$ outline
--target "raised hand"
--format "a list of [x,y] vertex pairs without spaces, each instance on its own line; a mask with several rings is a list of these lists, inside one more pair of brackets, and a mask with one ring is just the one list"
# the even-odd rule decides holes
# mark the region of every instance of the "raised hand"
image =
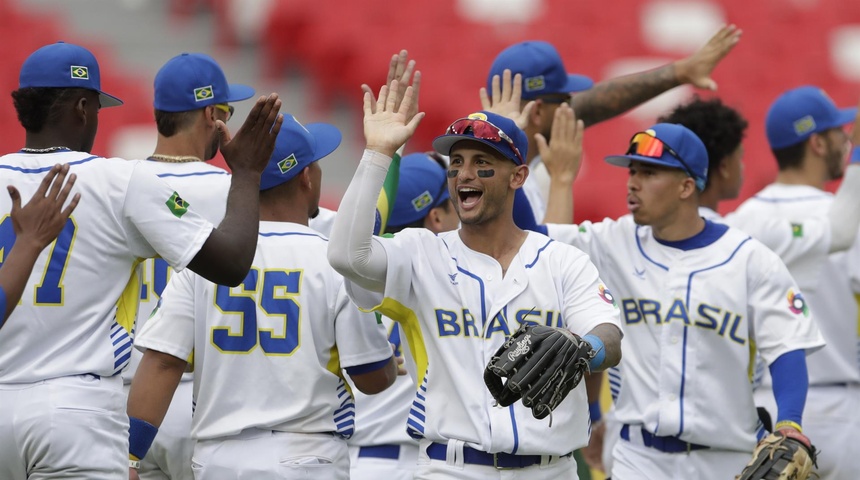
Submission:
[[549,142],[541,133],[534,134],[541,160],[545,165],[552,181],[570,184],[574,181],[581,165],[584,124],[582,120],[577,120],[573,109],[564,102],[555,111]]
[[528,126],[529,114],[535,103],[531,101],[524,106],[521,106],[522,77],[519,73],[515,75],[512,82],[510,69],[505,69],[501,80],[498,75],[493,75],[491,97],[483,86],[479,89],[479,94],[483,110],[505,116],[515,121],[518,127],[523,130]]
[[681,84],[690,84],[698,88],[710,90],[717,90],[717,84],[710,76],[716,66],[735,46],[739,42],[742,32],[736,25],[728,25],[721,28],[707,43],[691,56],[675,62],[676,77]]
[[[370,92],[364,92],[364,133],[368,150],[376,151],[390,157],[413,135],[424,114],[423,112],[416,113],[410,120],[408,114],[418,100],[414,90],[411,86],[407,87],[400,106],[396,105],[397,99],[396,93],[389,93],[388,85],[381,87],[378,99],[374,103]],[[399,87],[399,80],[393,80],[390,91],[396,92]]]
[[12,203],[11,217],[15,234],[18,242],[33,246],[40,251],[56,239],[65,226],[67,221],[79,202],[81,194],[75,193],[65,210],[63,207],[76,180],[76,175],[71,173],[66,180],[69,169],[69,164],[57,165],[53,166],[43,180],[31,199],[22,208],[20,192],[12,185],[7,187]]
[[220,135],[220,150],[227,164],[234,172],[240,170],[249,170],[260,174],[265,168],[274,149],[275,142],[283,121],[283,116],[279,114],[281,102],[277,94],[273,93],[265,97],[260,97],[237,132],[232,137],[225,123],[219,120],[215,123]]
[[[398,109],[405,95],[406,90],[410,85],[413,88],[415,101],[412,103],[412,107],[407,113],[407,121],[410,121],[418,112],[418,99],[420,91],[421,75],[421,71],[415,71],[416,61],[408,59],[408,53],[405,49],[396,54],[392,55],[389,66],[388,74],[386,82],[389,92],[395,92],[395,109]],[[362,90],[371,95],[371,105],[375,112],[376,104],[377,100],[371,87],[366,84],[362,84]],[[395,89],[391,88],[396,79],[398,87]]]

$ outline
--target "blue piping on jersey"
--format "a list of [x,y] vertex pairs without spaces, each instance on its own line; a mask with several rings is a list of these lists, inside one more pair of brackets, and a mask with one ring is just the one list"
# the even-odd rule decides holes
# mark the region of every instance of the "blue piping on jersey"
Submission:
[[518,435],[517,424],[513,405],[509,405],[509,410],[512,422],[513,435],[514,445],[511,454],[516,454],[518,450]]
[[458,265],[457,267],[458,271],[459,271],[470,277],[474,279],[479,283],[481,299],[482,327],[486,325],[486,320],[485,291],[483,280],[478,276],[464,269]]
[[677,241],[673,241],[661,240],[655,237],[653,238],[660,244],[670,247],[686,251],[702,248],[710,245],[714,243],[722,237],[728,229],[727,225],[712,222],[706,219],[703,230],[691,237]]
[[639,230],[642,226],[637,225],[636,230],[634,234],[636,241],[637,246],[640,252],[645,259],[666,271],[669,271],[668,267],[657,262],[651,258],[645,253],[638,235]]
[[[680,399],[679,405],[680,409],[680,427],[678,435],[682,434],[684,430],[684,400],[686,360],[686,354],[687,336],[688,328],[685,323],[684,330],[682,348],[682,374],[680,391],[679,395]],[[740,242],[736,248],[726,260],[718,264],[705,268],[691,272],[688,278],[687,290],[685,304],[688,311],[690,307],[689,303],[690,301],[691,287],[693,276],[699,273],[718,268],[730,262],[736,254],[752,237],[748,237]]]
[[267,237],[278,236],[289,236],[293,235],[300,236],[306,236],[317,237],[325,241],[328,241],[328,239],[320,234],[299,232],[260,232],[259,236]]
[[172,173],[161,173],[156,175],[161,178],[170,177],[187,177],[194,176],[217,175],[229,175],[229,173],[225,171],[210,171],[206,172],[196,172],[180,174]]
[[[34,174],[43,173],[48,171],[53,168],[53,164],[49,166],[32,169],[27,169],[19,167],[8,165],[0,165],[0,169],[4,169],[11,170],[27,174]],[[66,163],[66,165],[73,166],[82,164],[98,158],[103,158],[96,155],[82,159]]]
[[536,264],[542,251],[548,247],[554,240],[550,239],[545,245],[538,250],[536,256],[533,261],[529,264],[525,266],[526,270],[531,268]]
[[756,196],[751,198],[763,202],[772,203],[783,203],[800,202],[812,200],[819,200],[827,198],[830,198],[830,195],[820,194],[822,195],[814,195],[802,197],[790,198],[772,198]]

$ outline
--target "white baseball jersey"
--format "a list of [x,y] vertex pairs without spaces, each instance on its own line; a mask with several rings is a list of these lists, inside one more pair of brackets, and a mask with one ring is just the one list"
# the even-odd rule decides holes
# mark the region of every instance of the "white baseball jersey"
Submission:
[[343,279],[328,264],[326,258],[327,240],[309,227],[289,223],[261,222],[258,244],[252,268],[242,285],[232,288],[216,285],[190,272],[174,275],[164,292],[159,307],[137,336],[135,346],[142,349],[150,348],[181,358],[188,358],[194,352],[194,394],[196,405],[191,434],[197,441],[233,435],[252,427],[302,433],[335,432],[347,438],[353,432],[354,405],[340,369],[390,360],[391,349],[374,316],[360,313],[350,302],[343,287]]
[[[384,391],[374,395],[366,395],[359,392],[355,393],[356,415],[356,432],[349,440],[350,446],[361,446],[399,444],[413,445],[417,448],[418,443],[407,434],[407,422],[411,406],[415,396],[415,363],[407,360],[405,366],[411,375],[398,377],[393,385]],[[396,346],[405,355],[409,354],[408,345],[399,324],[386,317],[381,317],[382,321],[390,343]]]
[[821,385],[843,383],[860,383],[860,370],[857,365],[858,352],[857,337],[858,306],[855,300],[855,293],[860,293],[860,276],[856,265],[860,255],[860,241],[856,241],[849,251],[829,255],[829,234],[811,226],[808,219],[825,217],[833,200],[833,195],[810,186],[798,185],[771,184],[757,194],[746,201],[726,220],[757,238],[762,234],[759,218],[780,218],[794,223],[793,235],[785,240],[794,244],[806,254],[785,260],[789,270],[802,290],[827,343],[827,347],[808,360],[810,385]]
[[309,226],[313,229],[328,237],[331,231],[335,217],[337,212],[321,207],[317,216],[309,220]]
[[549,419],[536,420],[520,401],[504,409],[496,406],[482,379],[486,365],[508,336],[523,323],[530,322],[566,328],[582,336],[603,323],[619,325],[618,313],[595,268],[584,253],[535,233],[530,233],[504,275],[497,260],[465,247],[457,230],[436,235],[424,229],[406,229],[392,238],[373,238],[385,247],[388,267],[384,294],[369,292],[347,281],[347,290],[360,307],[374,309],[401,323],[421,377],[408,421],[408,430],[411,436],[442,443],[455,439],[484,452],[504,452],[516,454],[564,455],[587,444],[589,422],[585,387],[581,385],[574,389],[553,413],[553,427],[549,428]]
[[[67,163],[78,177],[73,191],[81,193],[80,203],[57,240],[40,254],[23,294],[21,303],[0,330],[0,383],[28,383],[56,377],[84,374],[111,376],[120,372],[128,363],[131,353],[131,332],[136,314],[140,287],[137,265],[144,259],[159,255],[180,271],[197,253],[212,231],[213,225],[187,207],[172,187],[140,167],[142,162],[103,158],[82,152],[63,151],[51,154],[9,154],[0,158],[0,183],[15,185],[25,200],[31,198],[47,171],[56,163]],[[5,251],[11,248],[14,238],[10,216],[11,199],[0,195],[0,211],[8,213],[0,220],[0,240]]]
[[[527,178],[523,186],[523,191],[528,199],[534,214],[536,220],[541,224],[546,215],[547,203],[546,199],[548,194],[544,192],[539,177],[531,174],[531,170],[543,165],[540,157],[536,157],[529,165],[530,170],[530,174]],[[542,171],[546,171],[544,166]]]
[[622,381],[616,405],[616,417],[621,423],[640,425],[657,436],[679,436],[682,440],[725,450],[751,451],[757,440],[758,420],[752,395],[751,376],[753,354],[758,351],[768,365],[785,352],[801,349],[816,350],[824,343],[803,301],[803,297],[781,260],[763,245],[738,230],[706,221],[705,231],[683,242],[666,243],[655,240],[649,226],[637,226],[630,215],[594,224],[549,225],[549,236],[587,251],[610,286],[620,307],[625,334],[622,344]]
[[[165,181],[178,192],[183,199],[199,214],[215,225],[220,224],[225,214],[227,197],[231,181],[230,174],[224,169],[202,162],[174,163],[144,161],[142,167]],[[140,329],[150,315],[168,282],[172,270],[162,258],[148,259],[140,264],[143,281],[141,287],[136,330]],[[130,365],[122,374],[126,383],[130,383],[142,356],[139,351],[133,350]]]

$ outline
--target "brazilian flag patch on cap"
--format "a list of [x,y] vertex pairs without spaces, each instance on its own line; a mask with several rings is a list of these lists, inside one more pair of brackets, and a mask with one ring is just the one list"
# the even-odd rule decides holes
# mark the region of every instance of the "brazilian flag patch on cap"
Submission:
[[178,218],[180,218],[188,211],[189,203],[182,199],[177,192],[173,192],[171,196],[166,202],[168,209]]
[[77,79],[88,80],[89,78],[88,71],[88,67],[84,66],[75,66],[73,65],[70,67],[71,71],[71,79]]
[[285,174],[297,165],[297,160],[294,154],[292,154],[278,162],[277,165],[279,169],[281,174]]
[[214,96],[213,92],[213,88],[210,84],[209,86],[199,87],[194,89],[195,101],[199,102],[200,101],[204,101],[210,99]]

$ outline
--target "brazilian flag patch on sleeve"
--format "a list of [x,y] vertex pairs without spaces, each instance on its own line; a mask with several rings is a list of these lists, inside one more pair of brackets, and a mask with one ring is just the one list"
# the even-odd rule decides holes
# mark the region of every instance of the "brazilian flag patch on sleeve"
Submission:
[[173,192],[171,196],[166,202],[166,204],[171,213],[178,218],[180,218],[188,211],[189,203],[182,199],[177,192]]
[[803,237],[803,225],[799,223],[792,223],[791,225],[793,237],[798,238]]

